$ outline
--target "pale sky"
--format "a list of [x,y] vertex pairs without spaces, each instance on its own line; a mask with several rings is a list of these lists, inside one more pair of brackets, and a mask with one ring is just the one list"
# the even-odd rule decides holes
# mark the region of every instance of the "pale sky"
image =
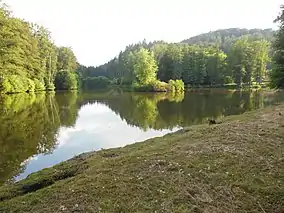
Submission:
[[178,0],[82,0],[78,1],[74,0],[4,0],[4,2],[11,6],[15,16],[22,18],[28,21],[37,23],[49,29],[56,44],[62,46],[68,46],[72,47],[80,63],[86,65],[99,65],[105,63],[115,56],[129,44],[141,41],[145,38],[147,41],[160,40],[164,40],[170,42],[178,42],[198,34],[225,28],[275,28],[276,26],[273,21],[280,11],[279,7],[284,2],[280,0]]

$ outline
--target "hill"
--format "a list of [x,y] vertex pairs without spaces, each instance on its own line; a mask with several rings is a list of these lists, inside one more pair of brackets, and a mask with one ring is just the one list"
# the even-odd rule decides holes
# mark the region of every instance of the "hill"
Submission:
[[208,45],[212,45],[219,44],[221,48],[225,51],[226,51],[231,44],[238,39],[239,39],[246,36],[253,40],[259,40],[263,39],[268,41],[272,41],[275,31],[271,29],[252,29],[234,28],[231,28],[227,29],[222,29],[198,35],[184,40],[180,42],[182,43],[189,44]]
[[[250,62],[255,60],[246,56],[245,57],[249,63],[245,65],[243,61],[239,61],[239,57],[235,58],[238,54],[231,51],[234,45],[239,46],[240,54],[245,55],[256,56],[255,52],[262,52],[266,55],[270,56],[270,43],[273,39],[275,31],[271,29],[247,29],[231,28],[229,29],[223,29],[195,36],[177,43],[167,43],[163,41],[156,41],[148,43],[145,40],[136,44],[129,45],[114,58],[108,62],[98,67],[86,67],[80,66],[78,70],[82,79],[93,77],[104,76],[118,81],[117,83],[122,84],[122,78],[125,84],[125,74],[129,72],[131,64],[131,58],[130,54],[142,47],[153,52],[158,66],[158,71],[157,75],[159,80],[166,81],[170,79],[181,79],[187,84],[203,84],[210,80],[209,74],[221,72],[219,67],[212,68],[212,64],[218,66],[222,63],[223,70],[221,75],[224,80],[224,73],[233,79],[232,67],[245,67],[249,70]],[[267,65],[270,68],[269,64],[266,60],[260,63]],[[217,58],[212,57],[218,51]],[[243,42],[236,43],[242,39]],[[198,57],[194,56],[198,52]],[[194,66],[194,64],[199,64],[199,66]],[[201,78],[199,73],[203,73]],[[217,59],[217,63],[213,62]],[[211,70],[206,74],[207,70]],[[252,71],[255,68],[251,67]],[[232,64],[233,62],[238,64]],[[216,83],[216,79],[213,81]]]

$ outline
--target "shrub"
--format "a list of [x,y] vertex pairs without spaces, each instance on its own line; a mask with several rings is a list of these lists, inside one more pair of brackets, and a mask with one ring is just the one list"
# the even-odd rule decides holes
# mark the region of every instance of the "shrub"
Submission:
[[28,89],[27,91],[30,92],[34,92],[35,90],[35,82],[33,80],[29,79],[27,79]]
[[23,77],[16,75],[12,75],[8,77],[9,79],[10,84],[12,85],[12,89],[10,93],[14,93],[27,92],[28,90],[28,82],[26,78],[24,77]]
[[17,75],[8,75],[6,76],[2,76],[0,82],[0,89],[1,93],[13,93],[30,92],[34,92],[35,88],[35,84],[34,81],[26,77]]
[[34,79],[35,89],[35,91],[44,91],[46,89],[44,83],[40,82],[38,79]]
[[165,82],[157,81],[156,80],[153,84],[153,91],[156,92],[167,92],[169,89],[169,84]]
[[47,83],[46,90],[49,91],[54,91],[55,89],[55,85],[53,83],[49,83],[48,85]]
[[132,86],[134,90],[134,91],[141,92],[167,92],[182,93],[184,90],[184,84],[182,80],[170,80],[169,83],[163,82],[156,80],[158,81],[153,81],[152,83],[145,85],[139,85],[138,83],[134,83]]
[[110,80],[107,78],[103,76],[98,76],[100,77],[90,77],[86,79],[83,80],[83,88],[86,89],[102,89],[107,88],[110,83]]
[[139,92],[166,92],[168,91],[168,87],[169,87],[167,83],[163,82],[156,80],[158,81],[154,81],[148,84],[146,84],[142,85],[136,82],[132,84],[132,87],[134,91]]
[[180,93],[184,91],[184,82],[181,80],[170,80],[169,83],[169,89],[171,92],[175,92]]
[[0,89],[1,93],[8,93],[12,91],[13,89],[13,87],[10,83],[10,81],[8,77],[6,77],[2,76],[0,80]]

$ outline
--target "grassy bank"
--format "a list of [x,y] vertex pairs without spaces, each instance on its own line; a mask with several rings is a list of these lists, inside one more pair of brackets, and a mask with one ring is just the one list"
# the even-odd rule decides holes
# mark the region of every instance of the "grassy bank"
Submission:
[[164,212],[268,212],[279,213],[284,211],[284,104],[228,118],[223,123],[216,125],[200,125],[184,129],[179,132],[121,148],[101,151],[82,155],[49,169],[46,169],[31,175],[26,179],[12,185],[0,187],[0,212]]

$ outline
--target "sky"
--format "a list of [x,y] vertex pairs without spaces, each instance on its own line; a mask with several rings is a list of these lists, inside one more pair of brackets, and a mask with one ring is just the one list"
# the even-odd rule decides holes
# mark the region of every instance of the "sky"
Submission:
[[74,0],[4,0],[5,3],[9,5],[15,16],[25,19],[27,21],[34,22],[48,28],[55,43],[60,46],[68,46],[72,48],[80,64],[88,66],[98,66],[108,61],[114,57],[129,44],[136,43],[146,38],[146,41],[163,40],[169,42],[177,42],[199,34],[225,28],[277,28],[273,21],[280,11],[281,0],[188,0],[82,0],[78,1]]
[[57,137],[57,146],[53,152],[48,154],[39,154],[32,157],[22,163],[23,165],[27,164],[23,173],[18,176],[17,181],[32,173],[59,163],[82,153],[104,149],[120,147],[137,142],[144,141],[150,138],[156,137],[160,137],[166,134],[179,130],[180,128],[176,127],[170,130],[166,129],[160,130],[148,129],[145,131],[138,127],[132,126],[130,125],[118,115],[105,105],[100,103],[93,104],[86,104],[80,108],[76,122],[73,127],[62,127],[59,129],[59,133]]

